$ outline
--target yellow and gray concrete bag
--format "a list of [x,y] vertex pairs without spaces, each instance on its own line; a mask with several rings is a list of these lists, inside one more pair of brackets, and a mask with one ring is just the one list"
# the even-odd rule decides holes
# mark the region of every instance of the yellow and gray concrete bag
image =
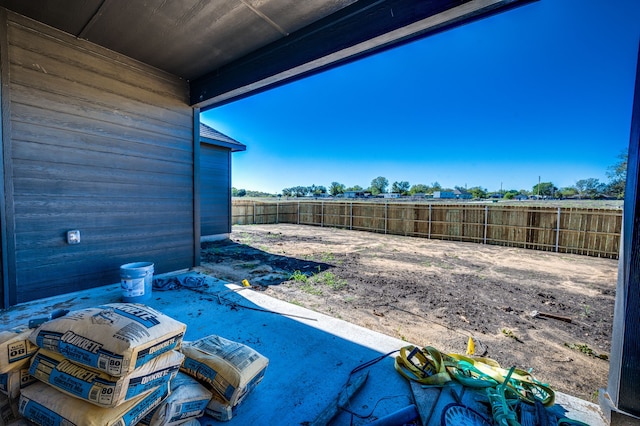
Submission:
[[71,361],[103,371],[112,376],[124,376],[156,357],[171,350],[179,349],[186,329],[186,325],[148,306],[128,303],[113,303],[95,307],[73,311],[64,316],[44,323],[31,333],[29,340],[41,348],[59,353]]
[[16,364],[24,365],[24,360],[28,360],[38,349],[36,345],[29,341],[29,337],[33,330],[29,329],[26,324],[8,330],[0,331],[0,374],[6,373],[12,371]]
[[180,371],[170,382],[171,394],[160,405],[141,420],[139,425],[152,426],[169,426],[182,425],[189,420],[201,417],[204,413],[206,407],[212,397],[212,393],[195,379]]
[[112,376],[100,371],[71,361],[57,353],[40,349],[33,358],[29,372],[33,376],[39,380],[56,388],[62,392],[101,407],[115,407],[140,395],[146,394],[161,385],[165,385],[177,374],[185,355],[177,351],[171,351],[153,359],[126,376],[118,377]]
[[142,418],[161,403],[169,394],[169,383],[158,387],[151,392],[128,401],[114,408],[99,407],[80,399],[65,394],[52,387],[40,382],[29,386],[22,391],[19,404],[20,414],[37,425],[44,426],[56,425],[75,426],[129,426],[137,424]]
[[263,379],[269,360],[258,352],[246,345],[228,340],[216,335],[212,335],[192,342],[184,342],[181,351],[186,356],[181,370],[202,382],[210,389],[219,395],[232,406],[237,404]]

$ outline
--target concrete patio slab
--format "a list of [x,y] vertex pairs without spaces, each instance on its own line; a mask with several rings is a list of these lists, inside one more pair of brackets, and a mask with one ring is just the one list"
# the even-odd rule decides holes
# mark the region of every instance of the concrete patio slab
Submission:
[[[410,343],[385,335],[288,303],[270,297],[258,291],[227,283],[202,274],[208,286],[193,290],[183,288],[166,291],[154,291],[152,299],[144,303],[188,325],[185,340],[193,340],[213,334],[248,345],[270,360],[264,379],[236,410],[230,425],[298,425],[311,423],[339,393],[353,369],[381,356],[380,361],[366,368],[369,378],[360,391],[353,397],[349,408],[352,413],[343,410],[332,420],[335,425],[358,425],[367,424],[404,408],[413,403],[410,385],[393,368],[393,356],[383,356]],[[42,316],[55,309],[77,309],[121,301],[121,287],[117,284],[22,304],[0,312],[0,319],[4,329],[26,323],[30,319]],[[558,393],[556,405],[571,418],[595,426],[605,425],[597,405]]]

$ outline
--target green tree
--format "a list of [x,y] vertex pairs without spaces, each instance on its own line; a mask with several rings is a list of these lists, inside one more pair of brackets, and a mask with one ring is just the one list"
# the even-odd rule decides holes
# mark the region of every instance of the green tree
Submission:
[[371,181],[371,185],[370,190],[372,195],[377,195],[386,192],[389,184],[388,179],[384,177],[380,176]]
[[345,185],[337,182],[332,182],[329,188],[329,192],[332,196],[336,196],[345,192]]
[[354,185],[354,186],[346,188],[345,191],[356,191],[354,192],[364,191],[362,190],[365,189],[358,185]]
[[312,185],[313,189],[310,193],[315,196],[317,196],[328,193],[327,192],[327,188],[321,185],[319,186]]
[[607,176],[609,179],[606,190],[610,194],[620,199],[624,197],[626,182],[626,175],[628,159],[628,152],[623,151],[617,156],[618,160],[614,165],[608,167]]
[[409,194],[413,195],[418,194],[425,194],[429,191],[429,187],[427,185],[421,184],[417,184],[412,186],[409,190]]
[[402,195],[407,195],[409,192],[410,185],[408,181],[403,181],[397,182],[397,181],[392,184],[392,192],[394,193],[398,193]]
[[466,191],[472,194],[473,198],[483,199],[487,197],[487,191],[486,189],[479,186],[474,186],[476,187],[472,187],[467,190]]
[[559,193],[562,198],[566,198],[578,195],[578,190],[574,187],[564,187],[559,189]]
[[444,190],[443,189],[440,183],[436,181],[431,184],[431,192],[438,191]]
[[534,185],[532,190],[532,194],[538,196],[553,196],[558,189],[558,188],[554,186],[552,182],[541,182],[541,183]]
[[245,189],[239,189],[238,191],[237,189],[237,193],[236,196],[238,197],[242,197],[246,196],[247,192]]
[[605,189],[605,184],[600,183],[599,179],[593,178],[588,178],[586,179],[582,179],[577,181],[574,186],[579,194],[580,198],[595,198],[602,193]]

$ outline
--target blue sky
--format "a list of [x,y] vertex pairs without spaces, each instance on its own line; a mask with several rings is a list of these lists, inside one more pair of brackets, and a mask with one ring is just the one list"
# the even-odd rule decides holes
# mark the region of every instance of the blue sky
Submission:
[[201,121],[247,145],[247,151],[232,154],[232,187],[278,193],[285,187],[319,185],[329,187],[332,181],[367,188],[378,175],[393,181],[408,181],[411,185],[438,182],[444,187],[479,186],[490,190],[531,189],[539,181],[552,182],[558,187],[572,186],[577,180],[594,177],[607,182],[606,169],[617,161],[617,156],[628,148],[637,56],[640,39],[640,0],[542,0],[536,2],[226,105],[202,113]]

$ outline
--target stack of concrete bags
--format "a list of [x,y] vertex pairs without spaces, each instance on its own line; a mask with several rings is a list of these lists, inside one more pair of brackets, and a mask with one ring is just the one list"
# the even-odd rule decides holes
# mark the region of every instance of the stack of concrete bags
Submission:
[[147,306],[127,303],[114,303],[102,306],[74,311],[65,316],[43,323],[29,335],[29,340],[39,348],[31,361],[29,373],[40,381],[22,389],[19,406],[20,414],[37,425],[65,424],[110,426],[114,425],[123,426],[134,425],[161,404],[170,395],[170,382],[177,374],[184,358],[179,351],[186,328],[183,324]]
[[28,373],[30,360],[37,350],[37,346],[33,345],[28,339],[31,331],[26,324],[6,331],[0,331],[0,426],[18,425],[20,418],[18,406],[18,401],[20,390],[36,380]]
[[212,392],[213,396],[205,409],[205,414],[219,421],[227,421],[232,418],[237,408],[248,394],[260,383],[264,376],[269,360],[250,347],[240,343],[228,340],[216,335],[212,335],[193,342],[184,342],[181,351],[185,356],[181,371],[195,378]]

